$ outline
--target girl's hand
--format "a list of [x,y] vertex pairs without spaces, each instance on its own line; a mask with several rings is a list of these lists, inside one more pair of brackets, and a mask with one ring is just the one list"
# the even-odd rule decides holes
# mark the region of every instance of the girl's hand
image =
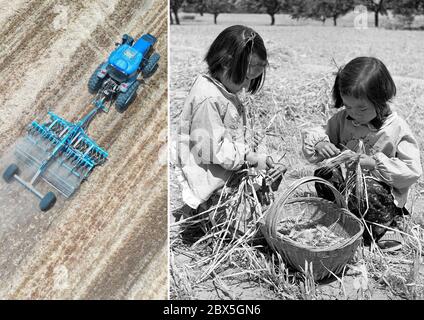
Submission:
[[359,162],[362,168],[368,170],[372,171],[373,170],[376,168],[376,161],[371,157],[365,154],[361,154],[359,158]]
[[271,157],[266,155],[267,154],[258,153],[250,151],[251,152],[247,153],[245,158],[251,167],[255,167],[259,170],[267,170],[270,168],[274,167],[274,165],[273,161]]
[[376,167],[376,161],[371,157],[365,154],[361,154],[356,160],[352,160],[352,161],[346,163],[346,167],[350,170],[355,170],[358,163],[358,160],[362,169],[370,170],[371,171],[375,169]]
[[253,152],[248,152],[246,155],[245,159],[250,165],[254,167],[258,165],[259,159],[257,153]]
[[283,165],[279,164],[278,165],[268,171],[267,174],[268,174],[267,181],[268,184],[271,184],[286,173],[287,169],[287,167]]
[[247,153],[245,159],[249,164],[252,167],[254,167],[258,169],[259,170],[264,170],[268,168],[268,158],[266,154],[259,153],[251,151]]
[[266,163],[267,169],[271,169],[275,167],[275,164],[271,156],[267,156],[266,159]]
[[284,175],[287,170],[287,167],[281,164],[275,164],[272,158],[273,157],[268,156],[266,161],[268,173],[267,171],[267,184],[271,184],[275,181],[281,176]]
[[334,157],[340,154],[340,150],[333,144],[329,142],[323,141],[321,141],[315,145],[315,149],[319,156],[320,156],[324,159],[326,159]]

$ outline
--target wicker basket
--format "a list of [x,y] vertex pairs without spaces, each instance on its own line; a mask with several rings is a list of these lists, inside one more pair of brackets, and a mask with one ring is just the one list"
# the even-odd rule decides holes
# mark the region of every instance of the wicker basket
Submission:
[[[364,229],[360,220],[346,209],[345,203],[341,194],[328,182],[323,179],[316,177],[306,177],[298,180],[289,187],[287,191],[272,204],[261,223],[261,230],[272,249],[276,251],[294,268],[301,271],[305,268],[305,261],[312,265],[313,275],[315,281],[322,280],[331,276],[331,272],[335,274],[340,274],[345,266],[353,256],[360,242]],[[345,239],[331,246],[323,247],[315,247],[302,244],[293,240],[286,236],[277,233],[277,226],[282,219],[293,217],[299,217],[299,215],[313,222],[328,227],[332,225],[333,232]],[[317,197],[301,197],[289,199],[290,195],[301,185],[309,182],[322,183],[328,186],[332,191],[336,199],[336,203]]]

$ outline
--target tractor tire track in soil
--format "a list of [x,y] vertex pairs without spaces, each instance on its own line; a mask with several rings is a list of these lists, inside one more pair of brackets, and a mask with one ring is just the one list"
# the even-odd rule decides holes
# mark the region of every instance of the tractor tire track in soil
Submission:
[[[167,161],[163,159],[167,143],[167,2],[160,0],[123,0],[86,2],[82,0],[73,1],[71,5],[59,0],[22,2],[7,18],[0,35],[1,44],[6,39],[15,45],[0,47],[0,109],[2,116],[0,123],[0,164],[2,172],[11,161],[14,144],[25,132],[26,126],[35,119],[44,121],[48,109],[70,121],[78,120],[92,107],[89,103],[94,97],[87,92],[87,80],[98,64],[105,60],[124,32],[136,37],[150,32],[159,38],[155,49],[161,54],[159,70],[140,89],[137,98],[124,114],[117,113],[113,105],[108,113],[100,113],[89,127],[88,134],[109,152],[109,159],[104,165],[95,169],[88,179],[70,200],[61,200],[47,213],[39,212],[37,199],[15,183],[0,182],[0,298],[71,299],[125,298],[134,299],[167,299]],[[66,18],[58,28],[51,27],[57,22],[57,7],[67,11]],[[0,7],[7,6],[7,1],[0,0]]]

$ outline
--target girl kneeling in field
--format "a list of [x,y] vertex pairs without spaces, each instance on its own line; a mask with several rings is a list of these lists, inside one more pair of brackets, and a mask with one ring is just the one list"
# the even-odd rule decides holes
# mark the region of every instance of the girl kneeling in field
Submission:
[[[382,249],[391,250],[400,249],[402,242],[402,238],[399,232],[388,232],[384,226],[396,226],[395,217],[408,213],[404,207],[407,200],[409,189],[419,178],[422,173],[418,144],[406,122],[390,109],[389,102],[396,94],[396,87],[386,67],[380,60],[370,57],[358,57],[351,61],[339,71],[336,77],[332,93],[336,108],[345,107],[328,120],[325,133],[318,128],[303,132],[303,150],[306,157],[309,161],[315,163],[338,155],[342,149],[348,149],[357,152],[361,140],[365,149],[365,153],[360,155],[359,162],[365,176],[366,185],[368,196],[368,208],[364,216],[373,238]],[[333,170],[317,169],[314,174],[329,181],[340,191],[347,187],[339,167]],[[329,200],[335,200],[330,190],[321,184],[315,184],[318,195]],[[349,209],[358,216],[365,212],[359,212],[355,198],[351,195],[348,202]],[[368,231],[364,231],[364,241],[369,244],[372,238]]]
[[177,218],[182,214],[187,216],[200,206],[204,209],[211,205],[211,197],[218,190],[223,187],[233,172],[241,169],[243,165],[247,163],[260,169],[269,169],[268,175],[273,179],[280,178],[284,168],[273,163],[272,158],[265,154],[254,152],[247,141],[246,133],[247,123],[246,111],[237,95],[244,88],[251,94],[255,93],[262,87],[265,77],[265,71],[267,64],[267,53],[262,37],[250,28],[236,24],[223,30],[213,42],[208,51],[205,60],[208,66],[209,73],[199,75],[194,82],[184,104],[180,122],[178,148],[178,164],[180,183],[182,187],[182,197],[185,205],[174,213]]

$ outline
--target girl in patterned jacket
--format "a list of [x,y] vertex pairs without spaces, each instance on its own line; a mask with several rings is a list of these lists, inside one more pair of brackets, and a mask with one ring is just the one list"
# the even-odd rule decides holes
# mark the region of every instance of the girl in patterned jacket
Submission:
[[[366,183],[369,207],[366,212],[358,212],[358,206],[352,196],[348,201],[349,209],[357,215],[363,215],[371,234],[365,231],[364,238],[366,243],[371,241],[371,235],[380,247],[387,250],[400,248],[401,238],[399,233],[389,232],[385,235],[387,230],[386,226],[394,226],[396,216],[407,214],[405,206],[410,188],[419,178],[422,173],[418,143],[408,125],[397,113],[392,111],[389,103],[396,93],[396,86],[386,66],[378,59],[371,57],[357,57],[339,70],[335,80],[332,93],[336,108],[342,109],[329,119],[325,128],[316,128],[303,131],[303,153],[309,161],[315,163],[336,156],[345,148],[357,151],[361,140],[366,151],[359,157],[359,162],[366,176]],[[314,174],[332,182],[341,192],[346,186],[339,167],[331,171],[320,169]],[[329,200],[333,200],[333,196],[325,186],[317,184],[316,188],[319,195]]]

